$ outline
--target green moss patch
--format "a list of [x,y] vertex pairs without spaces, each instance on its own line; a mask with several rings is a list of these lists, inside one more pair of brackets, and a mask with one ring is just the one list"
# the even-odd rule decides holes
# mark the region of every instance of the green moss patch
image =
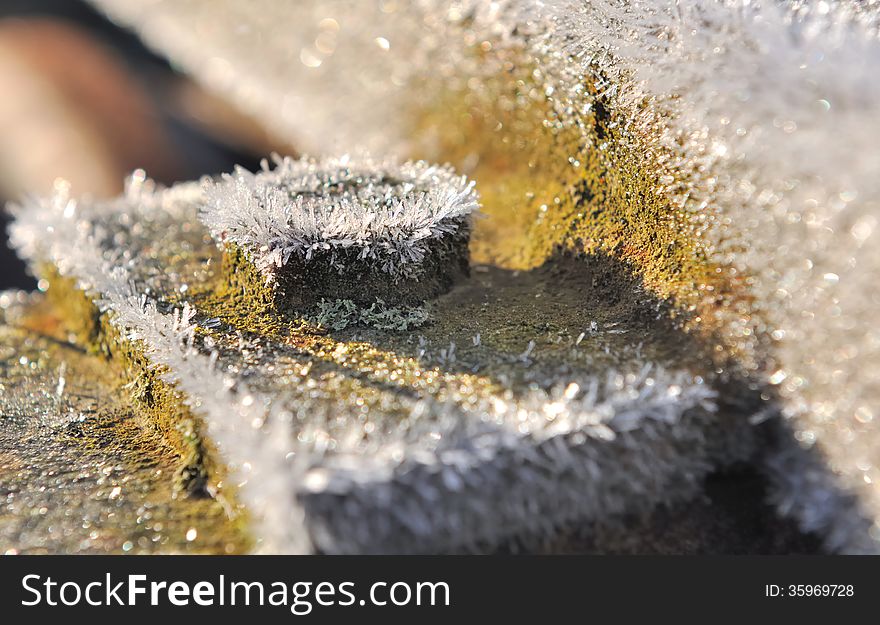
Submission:
[[717,338],[717,312],[723,302],[745,297],[743,278],[711,262],[692,215],[673,204],[664,190],[665,170],[657,150],[659,139],[648,130],[634,130],[626,117],[614,111],[606,98],[590,83],[583,84],[580,112],[575,112],[544,88],[539,66],[516,50],[486,52],[482,49],[474,53],[479,57],[494,55],[491,62],[504,69],[472,90],[463,79],[460,89],[425,84],[432,97],[420,99],[412,114],[418,157],[450,162],[476,181],[487,219],[477,221],[472,238],[472,260],[509,269],[529,269],[542,265],[560,249],[582,256],[606,256],[629,270],[656,299],[670,302],[669,314],[679,317],[683,326]]
[[163,369],[151,363],[139,344],[123,338],[110,320],[109,313],[102,314],[87,295],[77,287],[73,279],[62,276],[51,266],[42,272],[50,284],[47,294],[49,301],[79,344],[91,352],[104,358],[128,391],[133,403],[144,418],[144,425],[158,432],[178,455],[180,464],[177,483],[179,492],[194,496],[204,496],[222,485],[223,470],[203,433],[204,425],[188,408],[179,392],[162,379]]

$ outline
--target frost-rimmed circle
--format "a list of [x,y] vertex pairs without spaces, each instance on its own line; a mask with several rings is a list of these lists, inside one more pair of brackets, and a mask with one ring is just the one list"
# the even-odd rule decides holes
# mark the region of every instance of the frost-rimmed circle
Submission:
[[472,181],[455,173],[451,166],[440,166],[421,161],[378,160],[368,156],[356,159],[347,156],[297,159],[273,156],[274,170],[265,159],[259,172],[252,173],[241,167],[217,180],[203,181],[206,200],[200,216],[218,241],[235,243],[248,251],[257,267],[269,277],[293,257],[309,262],[319,258],[342,272],[353,259],[390,275],[405,277],[417,275],[420,264],[441,239],[456,239],[469,236],[471,216],[479,209],[479,200]]

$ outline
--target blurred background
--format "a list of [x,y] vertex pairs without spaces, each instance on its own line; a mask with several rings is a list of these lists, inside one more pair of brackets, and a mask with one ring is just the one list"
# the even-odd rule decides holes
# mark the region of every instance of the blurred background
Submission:
[[0,0],[0,131],[0,230],[0,288],[34,288],[35,282],[8,246],[6,203],[28,194],[49,195],[58,177],[70,181],[73,194],[109,197],[121,192],[125,176],[140,167],[153,179],[166,184],[230,170],[236,163],[254,169],[261,158],[273,150],[290,153],[290,147],[273,142],[256,123],[199,88],[165,60],[148,51],[133,34],[114,25],[80,0]]

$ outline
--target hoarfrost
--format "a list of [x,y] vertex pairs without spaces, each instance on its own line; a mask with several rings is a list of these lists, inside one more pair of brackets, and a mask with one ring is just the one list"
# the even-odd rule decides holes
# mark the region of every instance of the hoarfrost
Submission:
[[[478,90],[498,67],[476,67],[464,41],[488,41],[495,47],[524,50],[536,60],[538,79],[563,122],[587,127],[595,99],[585,94],[584,83],[594,83],[605,107],[622,122],[641,152],[658,155],[657,181],[681,225],[705,242],[706,259],[748,284],[747,298],[724,301],[718,313],[726,338],[754,357],[756,370],[764,364],[787,375],[778,388],[793,440],[811,434],[841,480],[874,519],[880,519],[880,437],[875,412],[880,393],[875,373],[880,365],[880,330],[876,323],[875,278],[880,269],[877,218],[880,202],[880,154],[878,150],[880,86],[880,5],[874,2],[596,0],[545,2],[471,0],[453,5],[436,0],[390,6],[329,1],[300,2],[295,12],[274,3],[95,0],[117,17],[139,27],[147,41],[170,54],[209,85],[256,113],[285,136],[311,150],[362,145],[386,153],[407,154],[407,110],[425,73],[473,80]],[[833,504],[815,511],[816,502],[835,500],[834,494],[817,492],[829,482],[779,479],[786,486],[773,494],[783,511],[796,511],[806,526],[840,538],[851,525]],[[338,29],[331,53],[312,50],[315,34],[330,14]],[[212,24],[205,39],[188,37],[194,24]],[[769,460],[771,471],[794,464]],[[846,540],[833,540],[835,548],[847,549]],[[376,46],[377,31],[389,47]],[[244,20],[255,28],[238,28]]]
[[[504,539],[510,531],[541,534],[553,523],[585,519],[602,520],[693,495],[706,471],[729,455],[715,440],[728,428],[715,420],[714,392],[703,382],[682,371],[668,371],[647,363],[641,370],[568,380],[547,390],[531,387],[521,398],[505,393],[461,394],[457,380],[448,395],[394,393],[383,395],[382,404],[395,401],[404,413],[372,413],[372,419],[388,419],[383,427],[367,427],[331,389],[321,389],[321,377],[309,378],[310,362],[298,374],[309,379],[294,402],[287,398],[298,388],[284,385],[275,370],[276,357],[261,361],[227,351],[223,356],[195,339],[200,313],[187,301],[171,307],[149,285],[168,276],[143,277],[141,265],[121,260],[138,254],[135,237],[125,234],[130,228],[150,242],[158,231],[180,237],[201,202],[199,186],[183,185],[166,191],[140,187],[108,202],[74,201],[63,192],[48,200],[31,200],[17,208],[12,238],[20,252],[34,264],[50,261],[90,293],[124,336],[139,343],[205,422],[221,453],[234,470],[243,499],[257,522],[255,529],[263,551],[390,552],[465,550]],[[225,344],[237,344],[242,337],[232,329],[222,335]],[[450,363],[455,361],[454,343],[442,354]],[[631,460],[623,467],[614,460],[622,452]],[[124,229],[108,237],[108,223]],[[435,505],[438,493],[445,498],[442,510]],[[297,410],[306,410],[309,418],[294,417]]]
[[399,163],[393,159],[379,161],[366,156],[355,159],[344,156],[337,158],[309,159],[275,158],[275,168],[271,170],[265,160],[262,171],[253,174],[241,167],[218,182],[208,179],[203,182],[207,201],[201,212],[202,220],[218,240],[233,242],[247,250],[258,267],[271,277],[274,269],[283,267],[293,255],[307,262],[318,256],[342,273],[347,269],[335,251],[356,250],[358,263],[372,265],[391,277],[414,276],[437,238],[467,236],[471,215],[480,208],[474,184],[448,167],[435,166],[421,161]]

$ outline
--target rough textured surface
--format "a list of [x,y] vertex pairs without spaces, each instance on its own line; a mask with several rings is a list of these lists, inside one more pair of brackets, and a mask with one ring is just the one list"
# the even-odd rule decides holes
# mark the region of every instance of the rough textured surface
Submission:
[[[126,398],[103,360],[68,342],[61,323],[43,297],[9,292],[0,294],[0,332],[4,347],[0,380],[3,421],[0,440],[0,553],[237,553],[248,545],[246,536],[220,505],[211,499],[181,497],[172,477],[180,460],[158,433],[149,419],[115,398]],[[603,527],[576,523],[541,539],[521,537],[503,543],[497,548],[504,553],[813,553],[818,547],[817,538],[801,535],[773,518],[773,513],[762,501],[762,485],[756,478],[734,474],[709,477],[703,498]]]
[[[686,325],[716,349],[720,368],[743,368],[769,400],[761,412],[789,420],[767,465],[780,488],[773,493],[782,511],[796,513],[805,527],[824,533],[831,548],[856,552],[877,551],[879,507],[876,369],[880,358],[872,283],[878,269],[877,87],[880,46],[877,2],[685,2],[601,0],[552,2],[353,2],[328,0],[299,3],[296,12],[275,3],[228,2],[141,2],[96,0],[214,88],[263,118],[265,124],[318,153],[361,145],[402,155],[452,161],[479,184],[487,215],[500,218],[475,233],[474,259],[524,267],[541,264],[557,245],[610,257],[638,275],[658,299],[670,299]],[[525,233],[537,217],[531,251]]]
[[779,517],[767,501],[766,483],[762,476],[749,467],[737,466],[727,471],[710,475],[705,481],[703,493],[691,502],[657,508],[644,517],[628,517],[625,523],[609,526],[577,524],[564,528],[554,537],[535,542],[517,541],[504,546],[502,553],[594,554],[655,555],[739,555],[761,554],[780,555],[821,553],[821,540],[818,536],[800,533],[793,520]]
[[746,419],[754,408],[746,395],[717,401],[720,389],[733,382],[704,371],[699,349],[664,319],[663,305],[600,259],[560,259],[537,271],[520,273],[479,266],[474,276],[431,304],[433,320],[416,334],[357,327],[334,333],[252,308],[244,293],[236,300],[222,296],[226,283],[215,272],[221,253],[194,220],[201,192],[191,185],[158,192],[134,179],[126,196],[110,202],[75,202],[63,194],[21,208],[14,233],[22,252],[35,263],[51,262],[96,299],[123,342],[135,341],[202,420],[240,486],[240,496],[257,523],[251,527],[260,548],[268,551],[391,552],[484,550],[518,534],[553,535],[559,526],[584,519],[610,522],[624,514],[645,514],[659,504],[692,498],[711,469],[753,454],[756,434]]
[[90,355],[72,341],[42,294],[0,293],[0,512],[0,553],[240,553],[250,545],[239,513],[205,496],[187,495],[178,486],[177,477],[183,460],[149,416],[136,412],[127,401],[129,394],[103,359]]

